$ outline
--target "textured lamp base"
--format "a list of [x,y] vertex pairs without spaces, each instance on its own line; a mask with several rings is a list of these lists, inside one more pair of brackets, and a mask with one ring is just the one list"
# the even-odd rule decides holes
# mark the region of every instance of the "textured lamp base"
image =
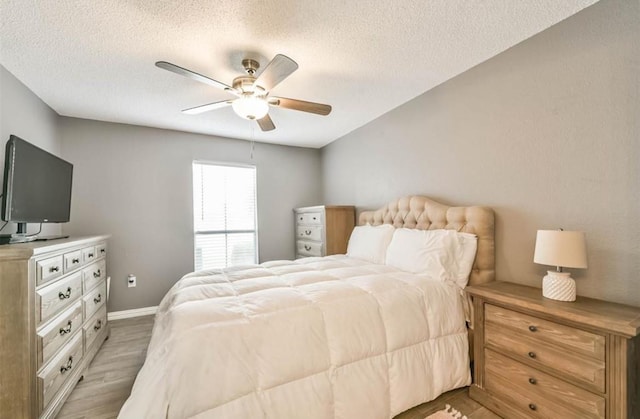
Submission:
[[546,298],[562,301],[576,301],[576,288],[575,281],[570,277],[570,273],[549,271],[548,273],[543,279],[542,288],[543,296]]

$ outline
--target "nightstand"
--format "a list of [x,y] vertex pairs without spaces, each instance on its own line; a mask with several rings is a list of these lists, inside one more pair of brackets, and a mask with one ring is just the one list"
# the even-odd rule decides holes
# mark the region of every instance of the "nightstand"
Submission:
[[466,287],[467,292],[473,297],[475,378],[469,391],[470,397],[504,417],[511,418],[640,418],[640,308],[580,297],[574,302],[561,302],[543,298],[540,289],[504,282],[494,282],[486,285]]

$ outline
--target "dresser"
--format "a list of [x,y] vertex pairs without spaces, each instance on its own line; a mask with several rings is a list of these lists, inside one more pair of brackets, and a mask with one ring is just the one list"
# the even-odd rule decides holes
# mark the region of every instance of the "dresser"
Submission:
[[638,383],[640,364],[640,308],[627,306],[581,297],[574,302],[562,302],[543,298],[540,289],[504,282],[495,282],[487,285],[467,287],[467,291],[473,297],[475,339],[474,346],[474,382],[469,391],[469,396],[505,418],[607,418],[623,419],[640,417],[640,387]]
[[296,240],[296,258],[312,256],[323,256],[346,253],[348,240],[355,225],[355,206],[313,206],[311,207],[303,207],[294,209],[294,213]]
[[96,236],[0,246],[0,366],[0,417],[5,418],[51,418],[55,416],[109,333],[106,306],[107,293],[106,266],[108,236]]

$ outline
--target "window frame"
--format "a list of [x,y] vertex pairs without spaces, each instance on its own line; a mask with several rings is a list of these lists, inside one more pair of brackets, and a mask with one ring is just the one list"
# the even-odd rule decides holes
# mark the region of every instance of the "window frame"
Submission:
[[[258,169],[256,165],[239,163],[204,160],[193,160],[191,166],[191,189],[192,197],[191,201],[192,205],[191,210],[191,229],[193,237],[193,251],[192,258],[194,272],[196,269],[196,238],[197,234],[206,235],[241,233],[254,233],[254,244],[255,252],[254,263],[259,264],[259,239],[258,216]],[[212,230],[196,231],[195,226],[195,197],[193,196],[194,188],[194,169],[196,164],[201,165],[218,166],[253,169],[254,171],[254,230]]]

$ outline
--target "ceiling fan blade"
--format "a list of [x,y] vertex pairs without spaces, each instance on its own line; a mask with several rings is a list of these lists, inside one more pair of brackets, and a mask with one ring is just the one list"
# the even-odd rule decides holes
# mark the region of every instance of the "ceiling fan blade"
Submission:
[[231,105],[232,101],[220,101],[195,107],[182,110],[183,113],[193,115],[202,113],[222,108]]
[[154,64],[160,68],[174,73],[183,76],[212,86],[220,89],[225,90],[235,95],[238,95],[238,92],[230,86],[226,84],[192,71],[168,62],[163,61],[159,61]]
[[275,125],[268,114],[262,118],[258,120],[257,121],[262,131],[270,131],[275,129]]
[[269,97],[269,104],[278,107],[295,110],[326,116],[331,112],[332,108],[330,105],[322,104],[318,103],[286,98],[280,97]]
[[281,54],[277,54],[269,64],[265,68],[253,84],[261,87],[267,91],[271,90],[288,76],[298,69],[298,64],[290,58]]

